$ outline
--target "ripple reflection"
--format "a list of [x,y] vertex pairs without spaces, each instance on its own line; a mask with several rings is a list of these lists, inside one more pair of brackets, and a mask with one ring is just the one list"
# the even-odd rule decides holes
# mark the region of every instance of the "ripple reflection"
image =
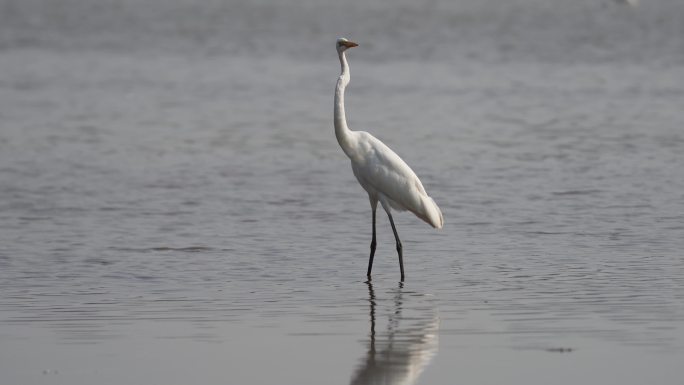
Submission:
[[376,333],[376,320],[378,316],[378,306],[382,311],[383,303],[391,303],[377,298],[372,282],[368,281],[370,330],[366,356],[362,358],[360,363],[351,380],[351,385],[388,384],[414,384],[435,355],[438,349],[438,340],[439,320],[436,309],[433,304],[425,300],[426,296],[405,290],[403,283],[399,283],[398,288],[394,291],[392,306],[387,316],[388,320],[386,330]]

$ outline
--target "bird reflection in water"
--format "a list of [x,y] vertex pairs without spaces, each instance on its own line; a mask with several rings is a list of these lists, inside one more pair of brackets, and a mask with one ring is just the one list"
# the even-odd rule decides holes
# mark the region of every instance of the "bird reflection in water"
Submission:
[[[351,380],[351,385],[388,384],[415,384],[419,376],[427,366],[436,353],[438,346],[438,338],[439,320],[435,307],[424,297],[405,291],[402,281],[393,296],[393,307],[389,313],[386,331],[376,332],[377,307],[383,303],[377,300],[372,283],[368,281],[370,312],[370,331],[367,354],[361,361]],[[404,301],[404,294],[408,294],[408,300]],[[415,304],[416,298],[421,302]]]

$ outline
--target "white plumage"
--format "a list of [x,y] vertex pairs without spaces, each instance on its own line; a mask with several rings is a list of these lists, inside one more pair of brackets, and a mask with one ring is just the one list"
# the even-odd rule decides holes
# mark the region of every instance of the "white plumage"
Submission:
[[335,95],[334,123],[337,140],[345,153],[350,159],[353,172],[360,184],[368,193],[372,209],[373,225],[373,235],[367,275],[370,277],[376,244],[375,227],[375,214],[378,201],[387,213],[395,236],[402,281],[404,276],[402,248],[391,213],[392,209],[399,211],[408,210],[435,228],[442,228],[444,223],[441,211],[432,198],[428,196],[420,180],[410,167],[393,151],[382,142],[367,132],[350,130],[347,126],[344,107],[344,91],[350,80],[349,67],[346,59],[345,50],[359,45],[344,38],[339,38],[336,45],[341,65],[341,74],[338,80]]
[[384,208],[386,204],[393,209],[400,211],[408,210],[435,228],[442,228],[443,224],[442,214],[432,198],[428,196],[420,180],[409,166],[394,152],[382,142],[367,132],[357,132],[357,155],[352,160],[352,169],[357,179],[372,199],[380,201]]

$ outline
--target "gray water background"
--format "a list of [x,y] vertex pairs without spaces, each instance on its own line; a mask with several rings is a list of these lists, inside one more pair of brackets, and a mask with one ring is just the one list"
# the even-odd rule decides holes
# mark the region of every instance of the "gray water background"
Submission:
[[[509,384],[680,384],[684,371],[684,3],[677,0],[643,0],[637,8],[599,0],[372,1],[80,0],[0,0],[0,381],[4,384],[334,384],[338,383]],[[391,230],[384,214],[379,213],[378,246],[372,284],[365,283],[371,209],[332,133],[332,95],[339,68],[333,40],[343,35],[362,44],[349,52],[352,79],[346,96],[350,128],[372,132],[411,165],[444,213],[446,227],[438,232],[408,213],[394,215],[404,246],[407,281],[401,286]]]

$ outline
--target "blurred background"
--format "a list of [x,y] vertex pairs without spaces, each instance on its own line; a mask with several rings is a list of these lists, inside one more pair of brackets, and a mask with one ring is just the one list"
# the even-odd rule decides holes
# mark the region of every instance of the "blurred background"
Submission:
[[[520,60],[570,61],[575,62],[617,60],[633,62],[677,63],[681,59],[682,43],[681,1],[673,0],[630,1],[610,0],[578,0],[569,2],[536,0],[462,0],[454,2],[434,0],[408,1],[317,1],[295,0],[274,1],[260,0],[239,1],[213,0],[192,1],[178,0],[103,0],[99,1],[73,0],[48,1],[44,0],[2,0],[2,49],[26,49],[93,50],[123,52],[142,51],[150,53],[173,52],[178,54],[247,56],[280,54],[305,60],[321,60],[321,48],[340,35],[362,37],[366,47],[364,57],[379,60],[462,60],[466,58],[491,61]],[[412,49],[399,49],[404,44]]]

